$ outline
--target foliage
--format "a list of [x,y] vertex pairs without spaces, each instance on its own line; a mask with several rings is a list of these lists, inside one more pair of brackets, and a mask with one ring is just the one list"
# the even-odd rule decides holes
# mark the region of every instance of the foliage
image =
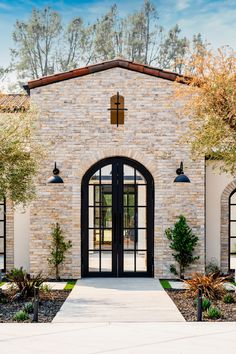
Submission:
[[23,307],[23,311],[29,314],[32,313],[33,313],[34,309],[33,303],[32,302],[29,302],[25,303]]
[[161,278],[160,282],[163,288],[166,289],[171,289],[171,286],[168,280],[162,279]]
[[[192,229],[188,225],[186,219],[183,215],[179,215],[179,220],[175,223],[174,228],[169,228],[165,230],[165,234],[170,242],[170,248],[174,251],[173,256],[175,260],[179,265],[179,270],[178,275],[179,273],[180,278],[184,278],[184,273],[187,267],[192,264],[196,260],[200,257],[193,255],[194,250],[196,245],[198,241],[198,237],[193,234]],[[170,270],[176,274],[177,271],[174,265],[171,265]]]
[[210,274],[210,273],[218,275],[220,274],[220,270],[217,262],[215,259],[212,259],[206,266],[205,272],[207,273],[205,274]]
[[192,56],[190,61],[186,61],[186,67],[185,74],[192,79],[186,78],[188,84],[188,90],[181,89],[181,85],[177,85],[177,99],[184,98],[185,106],[185,113],[192,117],[189,127],[189,131],[184,138],[192,145],[192,156],[196,159],[205,156],[214,161],[221,160],[220,170],[235,175],[236,169],[236,53],[232,48],[226,47],[222,47],[216,52],[208,50],[203,50],[199,53]]
[[7,279],[13,283],[21,294],[27,297],[30,297],[34,295],[34,286],[39,287],[45,280],[45,278],[43,277],[41,272],[39,273],[34,277],[33,277],[29,274],[21,267],[22,268],[15,268],[6,274]]
[[235,302],[234,297],[232,294],[228,293],[229,294],[226,294],[223,298],[224,303],[229,304],[234,303]]
[[29,70],[33,78],[48,75],[54,73],[54,63],[56,55],[55,47],[57,44],[57,39],[62,30],[61,19],[58,13],[52,11],[48,8],[44,8],[42,11],[34,9],[32,11],[31,18],[26,22],[17,20],[15,26],[15,30],[13,33],[13,39],[17,47],[12,52],[13,56],[19,59],[17,66],[18,70],[22,71],[23,75],[25,71]]
[[[204,297],[202,299],[202,310],[205,311],[211,306],[211,301],[208,299]],[[197,308],[198,301],[197,297],[194,301],[195,308],[196,306]]]
[[18,322],[22,322],[29,319],[29,317],[28,313],[22,310],[21,310],[17,312],[16,312],[14,316],[13,315],[13,320]]
[[142,7],[126,16],[121,17],[116,5],[112,5],[108,12],[91,24],[86,24],[81,17],[72,18],[64,27],[64,21],[58,13],[49,7],[41,9],[33,9],[30,17],[23,21],[16,20],[13,34],[14,48],[12,52],[13,65],[19,74],[19,78],[36,78],[60,71],[70,70],[80,66],[112,59],[118,56],[122,56],[129,60],[157,66],[162,69],[169,69],[181,72],[183,68],[183,63],[191,48],[196,53],[197,43],[205,48],[206,44],[203,41],[200,34],[195,35],[191,41],[181,36],[181,28],[177,24],[167,32],[161,26],[155,5],[150,0],[144,0]]
[[16,113],[9,111],[0,114],[0,143],[1,147],[0,152],[0,201],[5,197],[15,203],[25,203],[31,200],[35,197],[35,192],[34,177],[38,169],[38,164],[42,156],[42,150],[34,138],[34,133],[35,129],[33,125],[36,119],[36,114],[33,110],[29,110]]
[[66,285],[64,289],[65,290],[72,290],[76,283],[77,282],[73,280],[69,280]]
[[218,308],[214,306],[210,306],[206,312],[206,317],[210,319],[216,319],[221,318],[222,315],[220,309],[218,309]]
[[58,222],[56,224],[52,226],[51,237],[52,235],[52,243],[51,248],[50,257],[48,260],[49,264],[53,266],[55,270],[56,279],[59,279],[59,265],[60,265],[64,262],[65,258],[65,253],[68,249],[72,247],[72,244],[70,240],[66,242],[64,238],[64,234]]
[[192,295],[192,296],[196,296],[198,291],[198,289],[202,289],[202,291],[205,297],[211,300],[217,299],[221,299],[224,295],[225,294],[224,283],[226,281],[227,277],[215,276],[215,274],[211,274],[205,275],[200,273],[196,273],[192,275],[191,279],[187,280],[185,280],[185,284],[186,284],[189,291]]
[[47,284],[42,284],[39,288],[39,290],[43,293],[48,293],[53,289]]

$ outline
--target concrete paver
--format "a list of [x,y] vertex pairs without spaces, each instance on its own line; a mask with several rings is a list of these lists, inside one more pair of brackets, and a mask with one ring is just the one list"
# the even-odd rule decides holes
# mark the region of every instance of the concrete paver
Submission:
[[52,282],[48,281],[50,282],[44,282],[43,285],[45,285],[49,287],[50,289],[55,290],[63,290],[67,283],[68,282]]
[[169,283],[171,286],[171,288],[176,289],[181,289],[179,290],[185,289],[187,288],[186,284],[182,281],[169,281]]
[[[50,289],[55,290],[63,290],[67,283],[68,282],[52,282],[48,281],[50,282],[44,282],[43,285],[45,285],[49,287]],[[1,288],[4,290],[6,290],[12,286],[12,284],[13,283],[7,282],[1,286],[0,287]]]
[[185,320],[173,302],[163,289],[158,279],[150,278],[86,278],[78,281],[60,310],[53,321],[54,323],[71,322],[144,322],[167,321],[173,321],[184,322]]

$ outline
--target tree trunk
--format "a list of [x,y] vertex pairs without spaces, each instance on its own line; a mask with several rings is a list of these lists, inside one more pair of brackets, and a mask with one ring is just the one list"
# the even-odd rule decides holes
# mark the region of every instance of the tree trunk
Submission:
[[60,279],[59,272],[59,265],[56,265],[55,269],[56,267],[56,280],[59,280]]

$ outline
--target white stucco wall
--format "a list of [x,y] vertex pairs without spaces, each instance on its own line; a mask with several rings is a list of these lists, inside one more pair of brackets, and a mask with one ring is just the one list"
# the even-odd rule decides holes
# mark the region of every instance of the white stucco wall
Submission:
[[213,163],[207,160],[206,167],[206,262],[208,263],[213,258],[217,259],[218,265],[220,265],[220,241],[221,219],[221,196],[224,190],[227,186],[230,183],[235,179],[231,176],[224,173],[220,173],[219,167],[213,170]]
[[25,270],[29,271],[29,243],[30,221],[30,212],[29,208],[27,208],[17,207],[15,211],[14,212],[14,266],[18,268],[22,266]]

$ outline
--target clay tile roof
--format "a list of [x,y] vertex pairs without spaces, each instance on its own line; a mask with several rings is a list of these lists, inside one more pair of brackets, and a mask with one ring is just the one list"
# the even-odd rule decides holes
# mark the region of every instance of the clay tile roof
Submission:
[[185,83],[184,77],[175,73],[168,71],[163,70],[153,67],[142,64],[137,63],[128,61],[123,59],[115,59],[110,61],[109,61],[84,67],[72,70],[67,72],[59,73],[52,75],[29,81],[25,88],[26,90],[58,82],[65,80],[71,79],[77,77],[88,75],[97,72],[107,70],[113,68],[118,67],[137,72],[161,78],[172,81],[176,81],[177,77],[179,82]]
[[28,109],[29,107],[29,96],[24,94],[0,94],[0,112],[9,112],[11,113],[20,111],[24,111]]

